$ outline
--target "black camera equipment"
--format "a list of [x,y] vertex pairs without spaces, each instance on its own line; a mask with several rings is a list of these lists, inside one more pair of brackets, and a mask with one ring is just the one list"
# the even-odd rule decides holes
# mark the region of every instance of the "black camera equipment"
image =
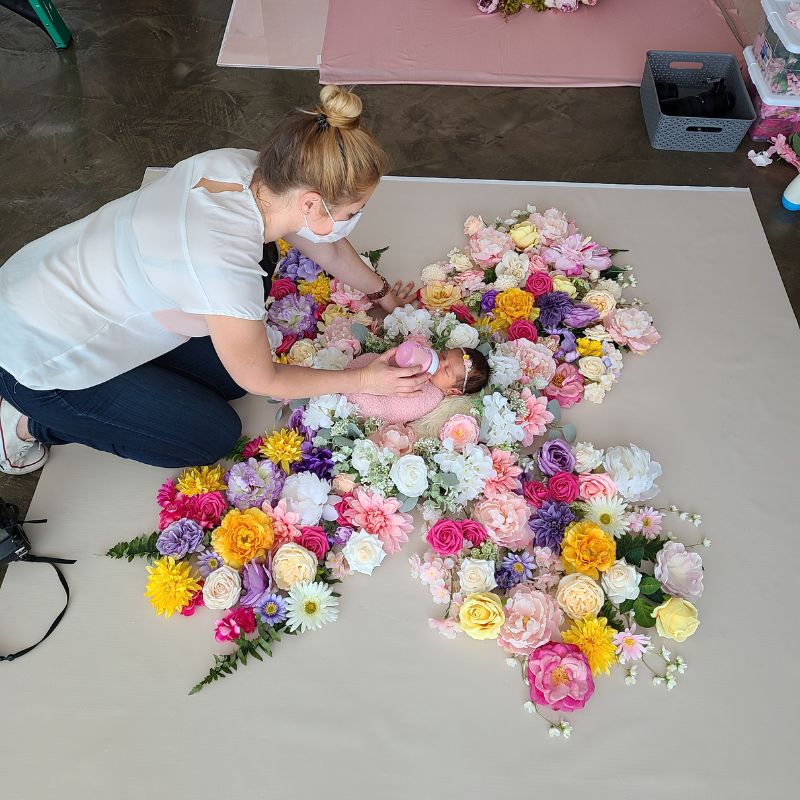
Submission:
[[656,88],[662,110],[665,115],[710,118],[727,117],[734,110],[736,103],[735,95],[726,88],[726,83],[724,78],[709,81],[709,89],[697,94],[682,97],[678,96],[678,88],[675,84],[667,83],[657,83]]
[[[30,553],[31,544],[22,526],[24,522],[20,522],[18,508],[12,504],[5,502],[0,496],[0,564],[21,561],[31,563],[47,563],[54,567],[66,595],[65,605],[42,638],[34,644],[20,651],[6,655],[0,655],[0,661],[12,661],[28,653],[48,638],[58,625],[66,612],[69,601],[69,588],[66,580],[57,564],[74,564],[75,560],[36,556]],[[27,520],[29,524],[46,522],[46,520]]]

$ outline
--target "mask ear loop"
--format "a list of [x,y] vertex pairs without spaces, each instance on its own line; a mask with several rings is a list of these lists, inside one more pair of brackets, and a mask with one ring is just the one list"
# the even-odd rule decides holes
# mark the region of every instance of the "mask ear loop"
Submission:
[[462,353],[462,357],[465,371],[462,389],[462,394],[466,394],[466,389],[468,378],[473,366],[472,360],[463,347],[458,349],[460,349]]

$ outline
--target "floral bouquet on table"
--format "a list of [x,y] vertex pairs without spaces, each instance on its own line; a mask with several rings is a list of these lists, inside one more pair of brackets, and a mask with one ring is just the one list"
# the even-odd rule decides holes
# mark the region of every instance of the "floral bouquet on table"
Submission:
[[506,17],[516,14],[526,8],[539,12],[551,10],[566,13],[576,12],[581,5],[590,6],[595,6],[599,0],[477,0],[477,7],[479,11],[488,14],[499,12]]
[[625,352],[644,354],[661,339],[650,316],[636,297],[629,301],[622,296],[625,288],[637,285],[629,267],[615,267],[611,260],[619,251],[609,250],[578,231],[575,223],[554,207],[541,213],[529,205],[526,212],[513,211],[511,218],[488,225],[479,217],[471,216],[463,228],[469,240],[467,249],[452,249],[445,259],[423,268],[420,303],[428,309],[451,312],[480,331],[488,328],[498,346],[494,349],[499,356],[511,356],[524,365],[541,364],[531,383],[566,409],[585,399],[598,404],[620,377]]
[[[663,530],[665,513],[672,513],[698,527],[702,518],[674,507],[655,508],[648,503],[657,493],[661,466],[636,445],[597,450],[589,442],[569,446],[561,439],[547,441],[502,482],[500,500],[491,482],[463,519],[440,519],[431,526],[426,537],[431,550],[410,560],[413,575],[429,588],[435,602],[447,606],[443,619],[430,619],[431,626],[450,638],[462,633],[479,640],[494,640],[506,653],[509,666],[520,668],[531,697],[524,707],[548,720],[550,736],[570,736],[570,723],[552,720],[542,709],[565,713],[583,708],[595,691],[595,678],[617,664],[624,668],[626,684],[635,685],[640,664],[652,673],[653,684],[672,689],[687,663],[662,646],[653,665],[652,628],[660,637],[683,643],[699,625],[695,603],[703,593],[703,562],[694,548],[711,545],[708,539],[687,547]],[[508,496],[519,498],[509,507]]]

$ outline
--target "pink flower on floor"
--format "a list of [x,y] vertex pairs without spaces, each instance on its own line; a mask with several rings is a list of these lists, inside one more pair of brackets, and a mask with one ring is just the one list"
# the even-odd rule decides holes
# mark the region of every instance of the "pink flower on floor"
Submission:
[[192,496],[190,505],[191,509],[191,518],[198,522],[204,529],[209,530],[218,526],[222,517],[225,513],[227,508],[227,504],[224,496],[219,491],[215,491]]
[[538,338],[538,332],[534,323],[527,320],[516,320],[510,324],[508,332],[508,339],[512,341],[519,339],[526,339],[532,342],[536,342]]
[[472,258],[482,267],[490,267],[500,262],[505,254],[514,249],[513,241],[509,235],[490,227],[486,227],[470,236],[469,243]]
[[624,664],[628,661],[633,661],[641,659],[651,642],[650,636],[636,633],[636,625],[634,624],[613,636],[613,643],[617,649],[617,653],[620,663]]
[[348,507],[343,513],[349,524],[356,529],[362,529],[379,538],[388,554],[396,553],[404,543],[408,541],[408,533],[413,530],[413,521],[410,515],[399,511],[400,502],[393,498],[384,498],[361,487],[356,487],[353,497],[347,500]]
[[611,477],[606,473],[581,473],[578,475],[579,489],[579,495],[582,500],[588,501],[594,498],[607,497],[614,497],[617,493],[617,488],[615,483]]
[[530,655],[537,648],[548,642],[558,633],[563,617],[562,613],[555,601],[550,596],[522,583],[514,587],[508,594],[505,606],[505,621],[497,639],[499,645],[512,654],[525,656]]
[[256,626],[254,613],[252,608],[239,607],[226,613],[224,617],[215,621],[215,637],[217,641],[222,642],[233,641],[242,633],[248,634],[253,632]]
[[616,309],[602,320],[604,326],[616,343],[627,347],[634,353],[641,354],[647,351],[660,340],[661,336],[652,324],[652,318],[650,314],[642,309],[633,307]]
[[769,156],[776,154],[800,171],[800,159],[793,149],[788,143],[784,134],[779,134],[772,138],[772,146],[765,151],[765,155]]
[[464,234],[467,236],[471,236],[486,227],[485,224],[480,216],[470,215],[464,223]]
[[579,478],[575,474],[566,472],[559,472],[549,478],[548,483],[548,489],[553,499],[570,504],[578,498],[579,494]]
[[533,651],[528,660],[528,673],[531,700],[536,704],[548,706],[557,711],[572,711],[582,709],[593,693],[595,688],[588,660],[576,645],[555,642],[550,642]]
[[473,518],[484,526],[490,539],[499,545],[511,549],[520,549],[529,545],[533,537],[533,531],[528,527],[527,523],[530,517],[530,509],[524,498],[516,494],[506,494],[490,499],[486,498],[475,504],[472,514]]
[[440,440],[444,442],[448,438],[452,440],[456,450],[460,452],[469,444],[477,444],[479,437],[479,426],[475,418],[469,415],[461,414],[455,414],[440,428],[439,435]]
[[553,287],[552,279],[547,271],[535,271],[530,274],[526,282],[525,289],[537,298],[552,291]]
[[273,280],[270,290],[269,296],[277,300],[279,300],[291,294],[297,294],[298,290],[294,282],[289,278],[277,278]]
[[646,538],[651,539],[655,538],[662,530],[662,514],[651,507],[644,507],[630,514],[628,520],[631,532],[638,533],[642,533]]
[[464,546],[464,536],[461,525],[457,520],[440,519],[429,529],[426,539],[432,548],[441,556],[449,556],[458,554]]
[[576,367],[569,363],[561,363],[557,368],[551,382],[543,390],[543,394],[550,399],[556,399],[562,408],[569,408],[580,402],[583,393],[584,379]]
[[529,218],[531,223],[535,225],[540,235],[540,240],[543,245],[550,246],[559,242],[576,232],[574,223],[567,219],[565,214],[555,208],[549,208],[544,213],[534,212]]
[[167,479],[158,490],[157,495],[157,502],[160,507],[163,508],[170,503],[174,502],[177,492],[173,479]]
[[257,437],[246,444],[242,452],[242,456],[244,460],[251,458],[260,458],[260,448],[263,444],[263,437]]
[[286,501],[282,499],[272,508],[267,500],[262,506],[262,510],[271,518],[274,535],[273,549],[277,550],[281,545],[294,541],[301,535],[300,514],[288,510]]
[[372,441],[379,447],[384,447],[390,450],[397,456],[402,456],[412,453],[417,437],[413,429],[401,423],[395,423],[397,424],[385,425],[380,428],[368,438]]
[[373,305],[363,293],[345,284],[337,279],[333,279],[331,286],[331,302],[347,308],[355,313],[369,310]]
[[547,425],[554,421],[554,416],[547,408],[547,397],[535,397],[527,387],[521,391],[521,398],[526,404],[526,414],[517,421],[526,434],[521,444],[525,447],[531,446],[535,437],[543,435],[547,429]]
[[495,449],[491,453],[495,476],[487,478],[484,487],[484,495],[490,499],[510,492],[514,492],[522,487],[519,477],[522,473],[522,468],[516,464],[516,456],[506,450]]
[[429,618],[429,627],[449,639],[453,639],[462,631],[456,619],[447,619],[441,620],[433,618]]
[[[484,277],[484,272],[480,270],[468,270],[455,276],[454,280],[461,288],[463,292],[468,293],[481,290],[485,288]],[[450,310],[459,315],[455,307]]]
[[460,521],[461,529],[464,539],[474,547],[480,546],[488,537],[486,529],[479,523],[471,519],[465,519]]
[[352,334],[352,321],[346,317],[338,316],[332,319],[326,326],[324,331],[320,338],[325,346],[335,347],[343,351],[348,350],[355,356],[361,353],[361,344]]

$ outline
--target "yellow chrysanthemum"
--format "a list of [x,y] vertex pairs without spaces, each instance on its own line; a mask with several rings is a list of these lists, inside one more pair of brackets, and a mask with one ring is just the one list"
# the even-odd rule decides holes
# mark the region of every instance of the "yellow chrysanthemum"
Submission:
[[280,355],[273,355],[273,362],[280,364],[288,364],[288,354],[282,354]]
[[600,572],[607,570],[612,566],[616,558],[616,544],[614,538],[605,531],[594,522],[589,520],[584,520],[579,522],[574,522],[567,526],[562,541],[562,560],[567,573],[580,572],[598,581]]
[[279,250],[279,254],[281,258],[285,257],[289,251],[292,247],[289,243],[282,239],[278,239],[276,243]]
[[331,290],[330,280],[324,274],[320,274],[312,281],[300,280],[297,285],[299,293],[305,295],[311,295],[316,302],[321,304],[330,302]]
[[235,509],[229,511],[212,534],[212,549],[231,567],[238,570],[251,560],[264,560],[274,541],[274,533],[271,519],[260,509],[256,507],[242,511]]
[[501,292],[497,296],[495,301],[494,312],[495,317],[507,326],[516,320],[525,319],[531,319],[534,311],[534,296],[528,292],[518,288],[512,288]]
[[225,471],[223,466],[206,466],[188,469],[183,472],[176,483],[176,489],[186,495],[196,495],[216,491],[223,491],[227,488],[223,480]]
[[155,561],[152,566],[146,567],[149,574],[145,595],[150,601],[157,613],[169,617],[180,611],[189,604],[194,594],[200,589],[199,576],[193,572],[189,563],[185,562],[177,563],[173,557],[169,556]]
[[592,356],[599,357],[603,355],[602,345],[601,342],[584,337],[576,339],[576,344],[579,355],[583,357],[588,356]]
[[260,453],[280,467],[289,475],[291,464],[301,459],[302,455],[302,445],[304,438],[295,431],[284,429],[271,433],[264,441],[260,448]]
[[576,645],[587,658],[593,675],[600,673],[610,674],[610,668],[617,660],[616,649],[613,643],[613,638],[617,631],[607,625],[607,619],[603,617],[587,617],[580,620],[575,620],[570,628],[562,634],[562,638],[565,643]]

